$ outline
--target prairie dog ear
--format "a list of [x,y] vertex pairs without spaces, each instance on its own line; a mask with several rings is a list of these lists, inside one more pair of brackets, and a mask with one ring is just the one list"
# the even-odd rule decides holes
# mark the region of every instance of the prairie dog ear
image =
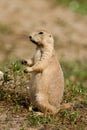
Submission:
[[49,35],[45,35],[43,39],[43,43],[46,44],[54,45],[54,40],[52,36],[53,35],[47,34]]

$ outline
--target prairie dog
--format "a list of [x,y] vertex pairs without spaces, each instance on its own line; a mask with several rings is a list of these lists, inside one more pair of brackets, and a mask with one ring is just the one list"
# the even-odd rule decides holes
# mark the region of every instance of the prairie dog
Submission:
[[27,66],[26,71],[28,72],[32,72],[32,76],[30,80],[30,100],[32,104],[36,107],[42,112],[49,112],[56,113],[58,112],[60,108],[60,104],[62,100],[64,89],[64,78],[62,70],[57,57],[56,53],[54,49],[54,40],[52,34],[51,34],[46,31],[39,31],[31,33],[29,37],[30,41],[36,45],[36,51],[33,57],[28,61],[27,62]]

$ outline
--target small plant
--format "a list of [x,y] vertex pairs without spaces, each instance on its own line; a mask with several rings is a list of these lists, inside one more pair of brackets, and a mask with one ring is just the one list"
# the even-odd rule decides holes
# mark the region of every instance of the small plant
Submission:
[[72,112],[70,115],[70,124],[74,124],[79,118],[80,117],[78,111],[74,111],[76,112]]
[[55,120],[52,115],[43,115],[39,116],[33,111],[32,110],[28,117],[29,123],[31,126],[36,126],[42,124],[46,124],[50,123],[54,124],[55,122]]
[[20,71],[18,72],[22,71],[23,67],[23,66],[20,61],[16,61],[14,62],[13,62],[10,69],[14,72],[17,72]]
[[8,72],[5,72],[3,78],[3,83],[4,83],[8,81],[9,81]]
[[60,121],[63,123],[65,123],[67,121],[69,114],[70,113],[66,110],[61,110],[60,113],[61,115],[60,116],[62,120]]
[[66,118],[68,114],[68,111],[66,110],[62,110],[61,112],[61,116],[64,118]]

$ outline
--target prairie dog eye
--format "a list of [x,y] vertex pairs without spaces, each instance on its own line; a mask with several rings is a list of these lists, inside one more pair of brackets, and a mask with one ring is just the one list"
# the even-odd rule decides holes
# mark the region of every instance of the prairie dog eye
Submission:
[[51,35],[48,36],[51,37]]
[[38,34],[45,34],[43,32],[39,32]]

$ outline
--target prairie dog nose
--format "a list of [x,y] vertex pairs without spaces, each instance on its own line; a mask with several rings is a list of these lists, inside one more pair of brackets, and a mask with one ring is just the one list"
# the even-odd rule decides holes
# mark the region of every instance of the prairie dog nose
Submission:
[[33,36],[29,36],[29,39],[33,38],[31,37]]

